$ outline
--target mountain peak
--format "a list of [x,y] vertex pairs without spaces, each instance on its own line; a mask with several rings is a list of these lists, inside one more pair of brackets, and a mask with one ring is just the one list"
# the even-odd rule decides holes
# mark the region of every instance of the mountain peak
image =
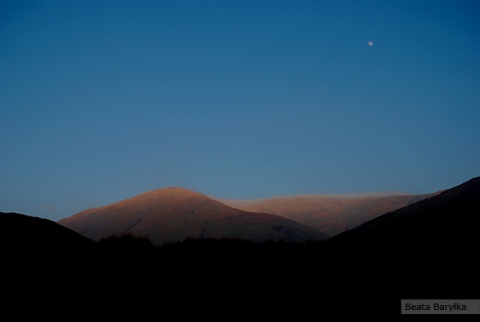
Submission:
[[206,196],[201,194],[185,188],[179,187],[167,187],[165,188],[161,188],[149,191],[138,195],[132,198],[158,199],[159,198],[190,198],[194,197],[199,198],[209,198]]
[[170,187],[150,191],[116,203],[97,208],[86,210],[58,222],[94,240],[114,234],[119,235],[129,233],[139,236],[146,236],[154,243],[158,245],[182,240],[187,237],[208,238],[237,238],[257,241],[276,240],[283,239],[287,241],[302,242],[313,240],[326,239],[325,235],[314,229],[294,221],[272,214],[248,212],[233,208],[202,194],[180,187]]

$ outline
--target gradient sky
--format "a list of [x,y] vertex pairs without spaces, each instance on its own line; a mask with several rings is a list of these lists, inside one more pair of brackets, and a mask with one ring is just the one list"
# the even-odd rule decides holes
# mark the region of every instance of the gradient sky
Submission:
[[480,174],[480,1],[332,1],[177,1],[145,1],[93,0],[43,1],[1,0],[0,5],[0,211],[13,211],[56,220],[88,208],[109,204],[158,187],[180,186],[220,198],[250,198],[309,193],[354,193],[388,191],[426,193],[449,188]]

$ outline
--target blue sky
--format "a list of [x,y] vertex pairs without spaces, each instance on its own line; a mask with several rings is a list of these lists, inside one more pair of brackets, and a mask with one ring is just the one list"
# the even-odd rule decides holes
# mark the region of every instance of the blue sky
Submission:
[[303,193],[354,193],[388,191],[427,193],[454,186],[480,174],[480,3],[476,1],[200,1],[120,1],[108,0],[30,1],[4,1],[0,5],[0,211],[14,211],[56,220],[88,208],[115,202],[149,190],[169,186],[181,186],[220,198],[251,198]]

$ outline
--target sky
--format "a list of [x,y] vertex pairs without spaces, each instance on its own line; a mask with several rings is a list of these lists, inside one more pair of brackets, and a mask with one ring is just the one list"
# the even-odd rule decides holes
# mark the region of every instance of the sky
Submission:
[[338,194],[397,191],[412,193],[427,193],[450,188],[480,174],[480,2],[463,0],[443,1],[300,1],[224,0],[212,1],[153,1],[89,0],[47,1],[1,0],[0,5],[0,211],[12,211],[57,220],[89,208],[105,205],[157,188],[180,186],[218,198],[247,199],[296,194]]

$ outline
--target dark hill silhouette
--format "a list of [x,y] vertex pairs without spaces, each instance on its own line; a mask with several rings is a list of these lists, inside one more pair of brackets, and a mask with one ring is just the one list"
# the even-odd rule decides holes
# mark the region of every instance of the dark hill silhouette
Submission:
[[92,309],[97,309],[100,303],[96,294],[86,295],[93,290],[101,287],[101,281],[97,279],[98,270],[94,270],[92,265],[98,257],[98,246],[96,242],[86,238],[77,233],[54,222],[46,219],[15,213],[6,213],[0,212],[0,250],[2,261],[1,271],[3,296],[1,306],[2,312],[9,313],[16,319],[28,319],[36,317],[62,318],[66,312],[74,312],[78,303],[82,302],[86,305],[91,305]]
[[237,238],[261,242],[268,240],[285,240],[291,242],[302,242],[325,239],[327,236],[311,228],[285,218],[271,214],[247,212],[232,208],[201,194],[182,188],[165,188],[144,193],[126,200],[102,207],[86,210],[67,218],[60,220],[59,223],[95,240],[114,234],[121,235],[129,232],[134,235],[147,237],[156,245],[180,241],[188,237],[201,238]]
[[383,215],[360,226],[331,238],[330,242],[338,244],[347,244],[356,248],[361,247],[375,248],[379,247],[402,248],[412,246],[419,246],[433,248],[450,247],[458,245],[469,245],[473,243],[480,244],[480,234],[478,234],[478,227],[480,216],[480,177],[470,180],[456,187],[446,190],[439,194],[394,211]]
[[480,284],[477,277],[480,266],[476,256],[480,242],[480,236],[478,232],[480,211],[480,177],[477,177],[437,195],[381,216],[351,230],[330,238],[321,245],[322,253],[325,257],[337,262],[334,273],[338,276],[348,276],[350,281],[351,296],[361,298],[364,294],[364,290],[369,289],[374,296],[368,298],[387,312],[396,312],[401,299],[457,299],[480,298]]
[[34,252],[37,254],[43,252],[53,253],[54,252],[62,252],[66,250],[72,251],[94,247],[95,242],[82,236],[74,231],[47,219],[29,216],[16,213],[6,213],[0,212],[0,246],[5,250],[19,252]]

